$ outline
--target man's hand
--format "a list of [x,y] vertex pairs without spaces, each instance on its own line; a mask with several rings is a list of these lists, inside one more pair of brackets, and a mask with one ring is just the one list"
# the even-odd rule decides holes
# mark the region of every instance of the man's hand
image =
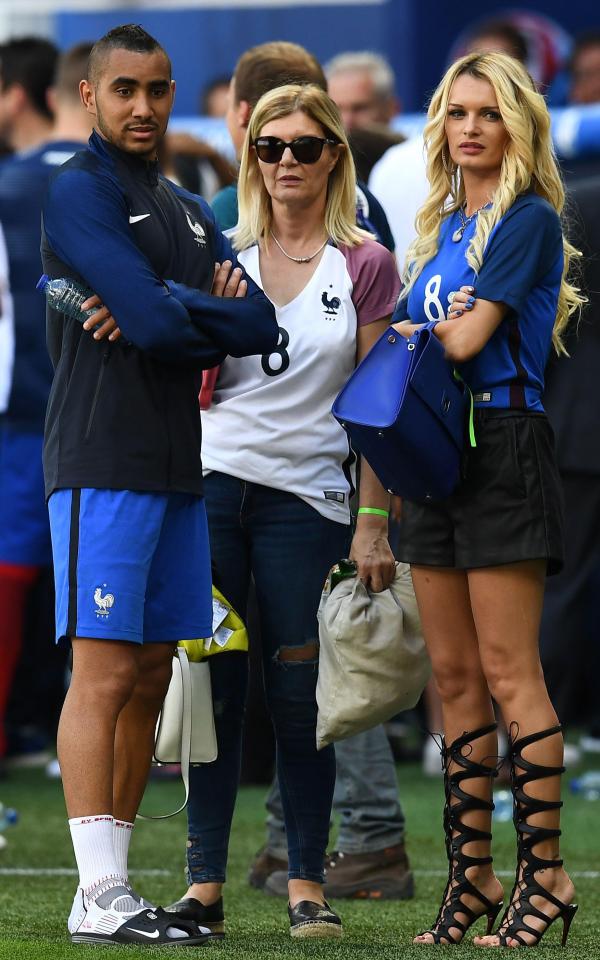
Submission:
[[213,283],[211,293],[213,296],[234,298],[237,297],[245,297],[247,292],[247,281],[243,277],[243,272],[241,268],[237,267],[232,270],[232,261],[227,260],[222,263],[215,263]]
[[353,538],[350,553],[350,559],[356,561],[358,576],[369,590],[376,593],[387,589],[395,576],[395,560],[386,535],[378,528],[361,522],[357,529]]
[[101,340],[108,336],[108,341],[116,341],[121,336],[121,332],[114,318],[107,307],[102,304],[100,299],[97,295],[93,295],[84,302],[81,307],[82,311],[99,307],[97,311],[83,323],[83,329],[89,331],[97,327],[94,331],[93,338],[97,340]]

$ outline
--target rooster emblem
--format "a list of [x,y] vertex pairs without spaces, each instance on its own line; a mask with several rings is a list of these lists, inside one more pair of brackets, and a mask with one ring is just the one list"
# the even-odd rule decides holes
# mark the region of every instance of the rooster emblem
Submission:
[[94,600],[96,604],[96,608],[95,612],[97,615],[108,616],[109,610],[114,604],[115,600],[113,594],[108,593],[103,597],[101,587],[97,587],[94,593]]
[[199,245],[206,246],[205,232],[201,225],[197,222],[193,221],[192,220],[187,212],[186,213],[187,223],[191,230],[194,234],[194,238]]
[[326,314],[331,315],[336,315],[341,305],[341,300],[337,297],[328,298],[327,291],[323,291],[321,299],[323,305],[324,305]]

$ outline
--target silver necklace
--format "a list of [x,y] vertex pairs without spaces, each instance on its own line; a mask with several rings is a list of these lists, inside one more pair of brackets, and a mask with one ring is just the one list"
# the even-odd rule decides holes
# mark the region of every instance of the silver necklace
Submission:
[[461,221],[461,226],[455,230],[452,236],[452,241],[456,243],[460,242],[467,227],[477,215],[488,204],[486,203],[476,210],[468,218],[466,217],[462,206],[458,208],[459,217]]
[[293,256],[286,252],[273,232],[271,230],[271,235],[277,245],[286,258],[297,263],[308,263],[320,253],[328,243],[328,239],[326,239],[322,245],[312,254],[308,256],[299,257]]

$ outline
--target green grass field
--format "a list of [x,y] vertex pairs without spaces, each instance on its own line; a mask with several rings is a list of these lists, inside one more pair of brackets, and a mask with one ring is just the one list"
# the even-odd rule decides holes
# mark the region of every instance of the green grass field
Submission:
[[[421,958],[436,948],[411,946],[411,937],[434,919],[446,877],[441,829],[441,781],[425,779],[416,767],[402,765],[399,770],[402,801],[407,815],[409,852],[416,875],[417,889],[415,900],[401,903],[336,901],[344,922],[345,934],[343,941],[294,942],[289,938],[285,902],[250,889],[245,879],[251,857],[264,840],[264,790],[253,788],[241,789],[233,830],[228,882],[225,891],[227,940],[204,948],[227,960],[248,957],[281,960],[288,957],[363,960],[367,958]],[[5,960],[64,960],[87,953],[94,957],[116,957],[115,948],[76,947],[68,943],[65,922],[75,888],[75,876],[64,872],[74,868],[69,834],[66,826],[60,783],[47,780],[40,771],[14,772],[10,779],[0,784],[0,800],[20,810],[20,824],[7,832],[8,847],[0,853],[0,959]],[[576,884],[580,909],[573,925],[566,954],[561,948],[557,923],[537,950],[548,960],[557,957],[587,960],[600,956],[600,803],[591,803],[566,793],[563,826],[565,837],[563,853]],[[143,895],[159,903],[170,902],[184,893],[183,862],[186,818],[182,815],[168,822],[138,824],[131,849],[132,881]],[[495,825],[495,858],[508,895],[512,883],[514,848],[513,827],[509,822]],[[148,812],[172,810],[181,790],[177,784],[152,782],[145,805]],[[129,957],[172,953],[168,948],[120,948]],[[466,943],[458,948],[460,957],[481,956],[481,951]]]

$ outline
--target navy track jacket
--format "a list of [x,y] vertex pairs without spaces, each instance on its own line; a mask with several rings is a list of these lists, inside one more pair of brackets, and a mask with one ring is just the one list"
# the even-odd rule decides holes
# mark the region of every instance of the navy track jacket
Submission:
[[[44,453],[46,496],[59,488],[103,488],[202,494],[201,435],[198,396],[202,370],[220,364],[228,353],[237,357],[274,351],[278,336],[273,306],[249,277],[246,298],[222,298],[210,296],[215,261],[236,260],[228,240],[217,230],[210,208],[203,200],[160,177],[157,165],[119,150],[93,132],[87,147],[60,168],[50,185],[43,213],[42,256],[44,271],[52,278],[69,276],[96,292],[115,318],[123,334],[118,342],[97,341],[77,322],[49,308],[47,315],[47,344],[55,372],[46,417]],[[240,443],[242,438],[224,437],[223,443]]]
[[44,334],[45,316],[44,301],[35,288],[40,272],[39,244],[40,240],[40,216],[50,177],[56,169],[82,147],[82,141],[47,141],[35,149],[17,153],[0,161],[0,220],[5,238],[9,262],[9,285],[14,307],[14,327],[15,341],[14,364],[10,372],[9,403],[2,420],[15,432],[42,433],[47,402],[52,380],[52,369],[47,353]]

